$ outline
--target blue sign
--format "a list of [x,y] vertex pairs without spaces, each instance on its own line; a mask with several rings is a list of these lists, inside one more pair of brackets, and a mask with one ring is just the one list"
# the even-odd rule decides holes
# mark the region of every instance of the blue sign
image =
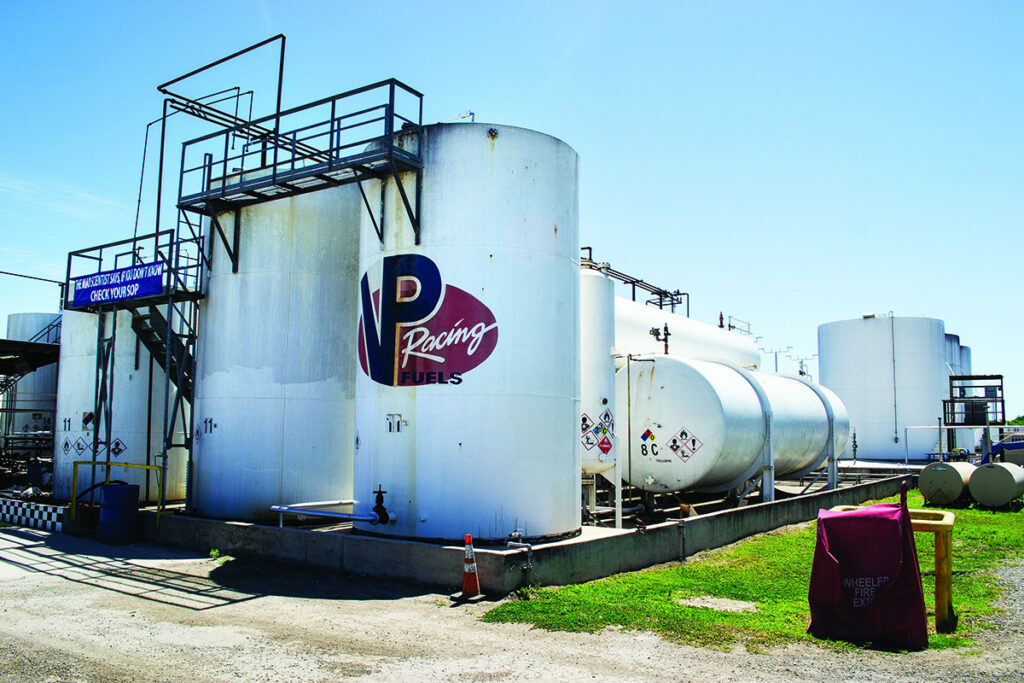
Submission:
[[74,279],[74,288],[73,307],[79,307],[109,303],[136,298],[158,295],[163,292],[164,263],[162,261],[103,272]]

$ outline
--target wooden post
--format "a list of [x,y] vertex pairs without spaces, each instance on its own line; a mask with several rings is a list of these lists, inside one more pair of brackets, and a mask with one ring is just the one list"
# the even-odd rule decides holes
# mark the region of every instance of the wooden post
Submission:
[[943,529],[934,531],[935,541],[935,618],[936,632],[941,633],[951,633],[955,631],[957,619],[954,614],[952,604],[952,556],[951,549],[952,529]]

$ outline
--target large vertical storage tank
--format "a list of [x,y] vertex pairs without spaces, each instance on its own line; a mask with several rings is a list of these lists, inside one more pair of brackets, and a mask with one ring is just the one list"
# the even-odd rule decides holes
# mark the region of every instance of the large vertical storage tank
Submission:
[[[138,339],[131,326],[131,312],[121,310],[117,315],[114,351],[114,365],[109,458],[111,462],[159,466],[162,449],[166,375]],[[74,461],[93,460],[97,371],[98,315],[66,310],[63,314],[59,370],[54,465],[54,494],[59,500],[71,499]],[[112,467],[110,479],[140,486],[140,500],[157,502],[161,496],[156,474],[135,468]],[[186,454],[183,448],[172,448],[168,453],[167,500],[179,500],[184,497]],[[78,475],[78,492],[92,486],[93,467],[80,465]],[[114,322],[114,316],[106,314],[103,335],[109,338]],[[102,444],[95,460],[105,462],[109,455]],[[97,483],[105,478],[105,467],[96,467],[95,474]],[[178,425],[184,422],[179,414]]]
[[[568,536],[580,530],[580,497],[578,321],[578,156],[568,145],[550,136],[516,127],[481,124],[441,124],[405,135],[402,145],[417,146],[425,164],[418,207],[422,241],[419,245],[394,182],[388,181],[382,244],[364,213],[360,263],[361,331],[357,392],[356,513],[369,514],[376,501],[370,492],[380,488],[382,501],[397,520],[384,526],[357,523],[357,529],[381,534],[428,539],[461,540],[466,532],[483,541],[503,539],[518,528],[528,538]],[[415,175],[405,176],[407,191],[415,186]]]
[[[349,498],[352,494],[352,458],[354,442],[354,380],[360,196],[357,186],[349,185],[259,204],[241,210],[238,273],[233,273],[230,258],[217,238],[209,238],[215,244],[206,300],[201,301],[194,423],[194,509],[202,516],[248,520],[270,519],[269,506]],[[234,217],[227,213],[220,221],[230,223]]]
[[837,457],[846,446],[849,432],[849,420],[842,402],[828,389],[819,386],[820,395],[806,381],[791,377],[745,371],[730,364],[654,355],[631,358],[617,373],[616,395],[620,414],[629,414],[629,428],[618,432],[628,445],[623,451],[622,475],[629,483],[647,491],[658,492],[699,489],[719,491],[738,486],[758,472],[762,464],[761,455],[766,445],[768,417],[770,413],[772,446],[776,478],[803,473],[819,466],[826,456],[829,434],[828,412],[821,397],[828,401],[834,416],[834,441]]
[[[19,380],[13,393],[8,396],[12,399],[11,405],[4,405],[6,412],[0,416],[0,425],[5,425],[10,433],[50,432],[54,427],[57,375],[57,364],[51,364],[26,375]],[[52,343],[56,341],[57,330],[45,331],[60,319],[59,314],[47,313],[16,313],[8,316],[6,334],[7,339],[19,341],[32,341],[37,335],[44,334],[37,342]]]
[[961,371],[961,349],[959,336],[954,334],[945,333],[945,357],[947,369],[949,375],[957,375],[966,374]]
[[904,445],[904,427],[937,425],[942,412],[942,400],[948,397],[948,371],[944,324],[941,320],[915,317],[869,317],[822,324],[818,329],[819,369],[821,383],[835,392],[847,407],[858,444],[858,457],[870,460],[904,460],[906,444],[909,459],[924,459],[939,447],[937,430],[911,430]]

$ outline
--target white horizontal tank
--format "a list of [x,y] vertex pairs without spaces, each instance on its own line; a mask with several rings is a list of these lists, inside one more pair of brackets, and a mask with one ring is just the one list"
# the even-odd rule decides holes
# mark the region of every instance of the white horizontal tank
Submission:
[[[627,441],[622,468],[626,481],[647,491],[660,492],[698,489],[720,491],[737,486],[757,474],[766,442],[766,414],[770,409],[776,478],[802,473],[819,466],[827,454],[829,426],[826,408],[818,394],[803,379],[745,371],[727,363],[652,355],[635,358],[620,366],[615,383],[619,414],[629,414],[629,430],[619,429],[619,436]],[[850,423],[841,401],[830,390],[818,387],[829,402],[835,418],[834,429],[836,454],[846,447]]]
[[939,448],[937,430],[911,430],[904,444],[904,429],[909,426],[937,426],[942,412],[942,400],[948,396],[947,340],[943,322],[937,319],[912,317],[868,316],[820,325],[818,331],[819,368],[820,381],[839,396],[849,411],[851,426],[856,435],[859,459],[882,460],[924,459]]
[[[219,238],[207,236],[214,248],[206,298],[200,304],[200,315],[194,429],[194,508],[199,514],[220,519],[261,520],[276,518],[269,506],[351,498],[354,441],[354,411],[360,194],[355,184],[252,205],[241,210],[238,273],[232,272],[232,263]],[[232,213],[221,216],[221,224],[232,224]]]
[[[54,469],[54,494],[60,501],[72,498],[73,461],[92,461],[159,466],[162,448],[166,377],[161,367],[151,360],[149,352],[140,344],[131,326],[131,312],[118,311],[115,332],[113,315],[107,314],[103,334],[106,338],[115,333],[112,404],[109,452],[102,443],[97,454],[93,449],[97,421],[96,412],[98,315],[67,310],[63,314],[56,414]],[[161,498],[156,472],[115,466],[110,469],[110,479],[140,485],[140,500],[156,502]],[[185,494],[185,471],[187,455],[183,448],[172,448],[168,453],[167,500],[182,500]],[[93,466],[78,467],[78,493],[93,485]],[[106,467],[95,467],[95,483],[105,479]],[[177,424],[182,425],[185,419],[179,415]],[[181,442],[183,434],[179,433],[176,442]]]
[[[357,522],[358,530],[394,536],[461,541],[467,532],[476,540],[501,542],[518,529],[527,538],[556,538],[580,533],[579,366],[578,156],[566,143],[544,134],[511,126],[466,123],[433,125],[401,137],[400,144],[418,149],[424,164],[418,213],[422,239],[419,245],[394,182],[387,180],[383,246],[364,211],[361,242],[361,364],[357,384],[356,513],[370,514],[377,489],[394,523],[376,526]],[[415,192],[415,174],[402,176],[407,192]],[[380,191],[376,183],[367,185],[371,197]]]
[[662,335],[666,325],[669,333],[668,346],[668,355],[689,358],[728,361],[744,367],[755,369],[760,366],[760,351],[749,337],[711,325],[656,307],[616,297],[615,302],[615,345],[620,352],[638,354],[665,354],[665,342],[651,333],[655,329]]

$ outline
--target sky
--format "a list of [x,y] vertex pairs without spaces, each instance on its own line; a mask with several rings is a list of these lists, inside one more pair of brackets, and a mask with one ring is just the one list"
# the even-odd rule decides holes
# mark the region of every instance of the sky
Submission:
[[[817,325],[869,313],[937,317],[973,351],[973,372],[1005,374],[1008,415],[1024,414],[1023,316],[1015,311],[1022,289],[1017,271],[1024,209],[1024,4],[1017,2],[536,2],[498,3],[442,2],[52,2],[4,0],[0,82],[0,270],[63,280],[68,252],[132,236],[138,211],[140,235],[154,229],[156,145],[150,140],[141,204],[139,194],[146,124],[160,117],[162,101],[157,85],[278,33],[287,35],[283,106],[291,107],[393,76],[424,93],[424,122],[446,121],[472,110],[477,120],[526,127],[561,138],[580,154],[580,243],[593,247],[594,258],[661,287],[689,292],[693,317],[716,325],[720,311],[747,326],[763,349],[779,350],[779,371],[794,372],[801,357],[816,377]],[[193,97],[234,85],[254,90],[254,114],[268,114],[274,106],[278,52],[269,48],[181,88]],[[0,322],[13,312],[57,310],[58,286],[0,275]],[[170,126],[168,182],[175,188],[180,141],[197,133],[184,122]]]

